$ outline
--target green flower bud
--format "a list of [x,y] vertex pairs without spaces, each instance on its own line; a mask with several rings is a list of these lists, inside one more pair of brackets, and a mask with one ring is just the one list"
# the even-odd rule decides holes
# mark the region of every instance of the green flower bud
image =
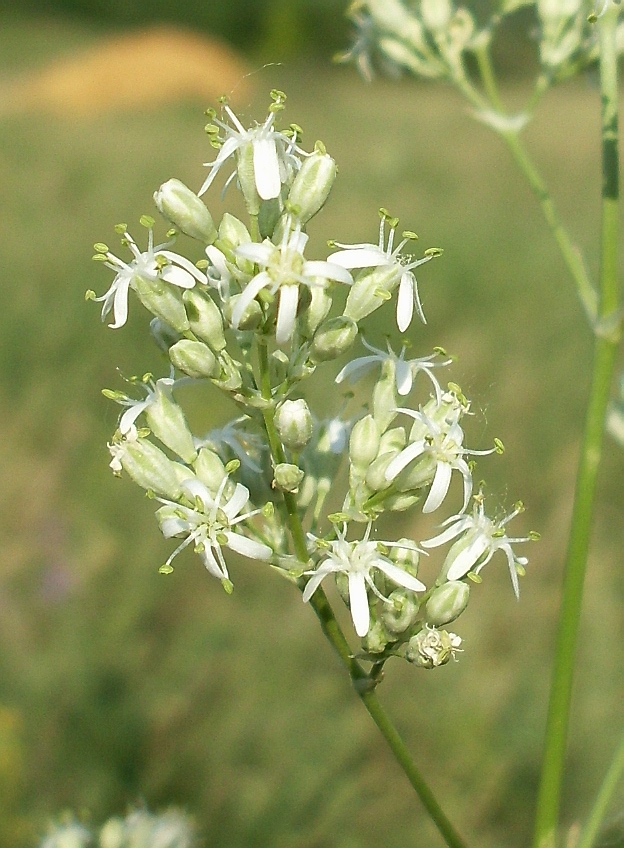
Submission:
[[394,511],[405,511],[411,508],[420,500],[420,496],[415,494],[397,493],[392,495],[384,500],[384,506],[387,510]]
[[242,260],[234,255],[234,250],[242,244],[247,244],[252,241],[250,234],[243,222],[229,213],[225,213],[219,225],[219,238],[216,245],[226,256],[227,259],[237,265],[239,268],[247,273],[252,274],[254,266],[251,260]]
[[404,537],[399,539],[396,545],[391,548],[389,559],[404,571],[414,577],[418,576],[420,553],[417,549],[414,542]]
[[426,603],[426,619],[429,624],[435,626],[443,626],[457,619],[466,608],[469,600],[470,589],[467,583],[460,581],[450,581],[438,587],[433,591]]
[[199,290],[195,289],[186,290],[182,296],[188,318],[188,322],[193,333],[212,348],[216,352],[222,351],[226,346],[223,328],[223,322],[220,310],[213,300],[209,296],[202,294]]
[[194,469],[197,476],[207,487],[212,492],[217,492],[227,474],[224,464],[219,456],[212,450],[206,447],[202,447],[199,452],[197,458],[194,463]]
[[406,435],[403,427],[397,427],[386,431],[382,435],[380,439],[379,454],[381,454],[390,451],[400,452],[406,445]]
[[120,474],[122,469],[143,489],[173,500],[179,499],[181,492],[179,475],[175,463],[146,438],[136,436],[132,438],[114,440],[109,447],[112,457],[110,467],[116,475]]
[[[247,331],[252,331],[257,329],[263,321],[264,315],[261,307],[257,300],[253,300],[249,302],[238,323],[237,329]],[[238,294],[231,297],[224,307],[224,316],[231,325],[233,311],[241,295]]]
[[388,597],[389,603],[382,605],[381,612],[381,620],[389,633],[398,635],[404,632],[415,623],[417,618],[420,604],[416,595],[404,589],[395,589]]
[[315,364],[334,359],[346,352],[353,343],[358,333],[357,324],[352,319],[342,316],[327,320],[321,324],[314,337],[311,347],[310,357]]
[[406,649],[406,659],[418,666],[430,669],[443,665],[455,658],[455,654],[459,649],[462,641],[460,637],[455,634],[443,630],[439,631],[426,625],[426,628],[411,638]]
[[374,620],[371,625],[368,632],[362,641],[363,649],[369,654],[381,654],[386,648],[390,640],[381,620]]
[[279,405],[275,414],[274,422],[283,445],[288,449],[299,453],[307,445],[311,438],[313,430],[313,420],[307,403],[302,399],[296,400],[286,400]]
[[189,330],[189,324],[178,287],[170,285],[160,278],[148,280],[137,275],[133,278],[137,295],[145,307],[156,317],[161,319],[176,331],[182,334]]
[[373,392],[373,415],[378,424],[381,431],[384,432],[396,417],[396,408],[400,405],[398,401],[396,389],[396,382],[393,376],[390,380],[387,376],[382,375],[381,379],[376,382]]
[[293,182],[288,199],[295,215],[302,224],[306,223],[321,209],[328,197],[336,176],[336,163],[326,152],[317,149],[313,154],[305,159]]
[[279,463],[274,470],[274,477],[273,486],[279,490],[292,493],[296,493],[305,476],[303,471],[298,466],[288,463]]
[[169,349],[169,357],[174,366],[189,376],[196,378],[208,377],[213,378],[220,376],[221,368],[213,352],[203,342],[186,339],[182,339]]
[[352,465],[360,471],[365,471],[371,464],[377,456],[380,440],[379,428],[371,415],[367,415],[355,423],[350,436],[349,449],[349,454]]
[[219,362],[221,366],[221,375],[217,378],[213,378],[215,384],[227,391],[235,391],[241,388],[242,384],[242,378],[240,368],[240,363],[236,362],[224,349],[219,358]]
[[217,231],[209,211],[201,199],[179,180],[171,178],[154,193],[154,200],[159,212],[179,230],[189,236],[206,244],[212,244],[217,237]]
[[344,312],[345,316],[357,322],[372,313],[390,298],[391,293],[398,284],[400,279],[400,269],[395,265],[391,267],[381,266],[372,270],[368,270],[358,276],[349,291]]
[[170,391],[163,389],[162,385],[158,383],[155,390],[155,400],[145,409],[145,414],[148,425],[158,439],[188,463],[193,462],[197,455],[194,445],[192,435],[181,407],[175,402]]
[[394,481],[395,488],[401,492],[411,491],[422,488],[432,482],[435,475],[436,467],[436,462],[435,457],[428,455],[411,465],[411,464],[400,473]]
[[332,299],[327,286],[320,285],[314,285],[309,288],[310,296],[310,302],[305,308],[301,310],[300,320],[302,333],[307,337],[311,337],[318,328],[321,323],[327,316],[331,308]]
[[391,484],[386,477],[386,471],[390,463],[398,453],[398,451],[390,451],[378,456],[371,464],[366,474],[365,481],[369,489],[373,492],[378,492],[387,489]]

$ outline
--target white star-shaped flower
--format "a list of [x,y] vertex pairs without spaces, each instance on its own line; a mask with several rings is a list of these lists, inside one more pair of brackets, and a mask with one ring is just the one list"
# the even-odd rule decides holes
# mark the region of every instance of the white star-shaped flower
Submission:
[[187,259],[167,249],[170,243],[153,246],[153,231],[150,226],[148,233],[148,248],[142,253],[129,233],[124,229],[122,243],[129,248],[135,259],[127,263],[112,254],[105,245],[95,245],[99,252],[94,258],[104,262],[107,267],[116,272],[116,276],[107,292],[103,296],[91,298],[97,302],[103,301],[102,320],[105,320],[112,309],[114,315],[114,322],[108,326],[118,329],[126,323],[128,312],[128,291],[135,286],[135,280],[139,278],[150,280],[160,279],[184,289],[193,288],[197,282],[206,283],[206,277]]
[[231,586],[222,548],[223,544],[234,551],[252,559],[267,561],[273,553],[269,546],[245,536],[235,530],[235,526],[259,513],[259,508],[240,515],[249,499],[249,490],[238,482],[228,500],[224,499],[224,491],[229,478],[225,476],[215,497],[197,477],[182,482],[181,488],[185,495],[196,504],[191,508],[169,501],[158,499],[165,505],[156,512],[162,534],[167,538],[183,535],[187,536],[166,561],[163,570],[171,570],[170,564],[180,551],[193,542],[209,573],[223,582],[226,587]]
[[287,342],[293,334],[299,299],[299,285],[311,287],[321,285],[327,280],[333,280],[347,284],[352,284],[351,274],[340,265],[326,261],[309,261],[304,259],[303,253],[309,237],[297,226],[292,229],[286,228],[281,244],[277,247],[267,239],[262,244],[252,243],[239,246],[235,251],[238,256],[252,261],[264,269],[250,280],[241,294],[232,313],[232,325],[236,330],[245,311],[261,290],[267,288],[273,294],[279,291],[279,302],[277,310],[276,340],[279,345]]
[[[246,129],[228,105],[222,106],[233,125],[233,127],[213,117],[213,123],[223,131],[224,137],[214,135],[213,144],[221,147],[214,162],[204,164],[211,169],[198,194],[200,196],[205,193],[226,161],[250,146],[253,152],[253,166],[256,189],[260,198],[266,201],[280,196],[281,188],[300,167],[300,160],[296,154],[303,154],[293,139],[275,129],[274,124],[277,112],[281,110],[285,96],[277,93],[267,118],[263,124]],[[226,188],[236,175],[235,170],[226,183]]]
[[364,346],[370,351],[372,355],[357,358],[348,363],[335,378],[335,383],[340,383],[344,380],[357,380],[378,363],[383,367],[385,363],[390,363],[395,373],[396,388],[399,395],[404,396],[408,395],[412,388],[414,379],[419,372],[425,373],[429,378],[434,388],[437,404],[441,404],[442,392],[441,387],[432,372],[433,368],[447,365],[451,363],[451,359],[441,362],[433,362],[438,353],[425,357],[405,360],[407,345],[403,346],[399,355],[397,356],[387,341],[387,352],[372,346],[362,339]]
[[[368,597],[368,589],[386,604],[389,600],[383,596],[375,585],[371,573],[373,569],[379,570],[394,583],[415,592],[425,591],[426,587],[422,582],[399,567],[379,551],[379,546],[407,548],[407,544],[384,542],[379,543],[369,540],[372,524],[369,523],[364,538],[360,541],[350,542],[346,540],[347,528],[346,524],[337,532],[338,538],[330,542],[326,558],[321,560],[316,570],[306,573],[311,575],[303,594],[303,602],[308,602],[323,580],[329,574],[344,573],[348,579],[349,602],[352,619],[357,634],[361,637],[366,635],[370,627],[370,613]],[[314,543],[318,541],[315,537],[309,534]],[[411,549],[418,550],[415,544]]]
[[[377,268],[394,268],[399,286],[396,311],[397,323],[400,332],[405,332],[411,324],[415,307],[422,322],[426,322],[418,291],[417,282],[412,270],[430,260],[440,252],[435,249],[420,259],[399,254],[405,244],[416,237],[414,233],[404,233],[404,237],[398,246],[394,248],[394,237],[398,219],[392,219],[382,210],[378,245],[367,243],[348,245],[337,242],[333,243],[343,249],[330,255],[327,260],[348,269]],[[386,247],[384,247],[386,218],[390,221],[390,231]]]
[[459,580],[471,571],[478,573],[491,559],[498,550],[503,551],[507,557],[510,574],[515,594],[519,596],[518,575],[518,566],[522,568],[528,563],[528,558],[515,556],[512,545],[533,540],[536,534],[525,537],[512,538],[507,536],[504,529],[507,524],[523,510],[522,504],[517,505],[513,512],[503,519],[493,520],[485,516],[483,496],[474,496],[476,501],[472,514],[458,514],[447,519],[441,526],[446,526],[445,530],[431,539],[422,542],[423,547],[430,548],[437,547],[457,538],[449,551],[445,561],[445,568],[448,580]]
[[463,447],[464,432],[458,422],[453,420],[446,428],[423,412],[398,407],[397,412],[405,413],[423,425],[425,434],[410,443],[391,461],[386,470],[386,479],[391,483],[415,458],[429,458],[435,468],[431,488],[423,506],[423,513],[433,512],[441,505],[448,492],[453,470],[459,471],[463,477],[464,487],[464,500],[462,512],[466,509],[472,490],[472,475],[468,464],[464,457],[468,455],[486,455],[494,452],[496,448],[483,451],[471,450]]

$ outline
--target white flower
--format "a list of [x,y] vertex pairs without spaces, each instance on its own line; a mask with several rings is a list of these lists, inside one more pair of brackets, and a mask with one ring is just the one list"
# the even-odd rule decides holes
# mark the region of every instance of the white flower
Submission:
[[[380,571],[393,582],[414,592],[425,591],[426,587],[422,582],[394,564],[379,551],[379,546],[408,548],[407,544],[369,541],[372,524],[369,523],[363,540],[352,542],[346,540],[347,526],[337,533],[338,538],[329,543],[329,551],[326,558],[322,560],[316,570],[306,573],[312,575],[304,590],[303,597],[304,602],[308,602],[325,577],[329,574],[343,573],[348,577],[349,600],[351,614],[356,632],[361,638],[367,634],[370,626],[370,614],[367,588],[386,604],[388,600],[379,591],[372,580],[371,572],[374,568]],[[310,538],[316,542],[316,538],[309,533]],[[418,549],[413,544],[413,551]]]
[[267,239],[262,244],[252,243],[239,246],[235,251],[238,256],[252,261],[265,269],[253,277],[241,293],[232,314],[232,326],[236,329],[246,309],[262,289],[267,288],[273,294],[279,291],[279,302],[277,312],[276,341],[281,345],[292,337],[298,305],[300,284],[310,287],[322,285],[324,280],[334,280],[347,284],[352,284],[351,274],[339,265],[326,261],[305,261],[303,254],[308,238],[298,226],[291,230],[287,226],[279,248]]
[[[246,130],[228,105],[222,106],[234,126],[234,128],[213,117],[214,123],[224,131],[224,138],[215,136],[213,143],[221,146],[216,159],[212,162],[204,164],[211,169],[198,194],[200,197],[207,191],[219,171],[228,159],[250,145],[253,150],[253,166],[256,189],[260,198],[266,200],[278,198],[282,186],[300,166],[300,161],[294,153],[304,153],[296,145],[294,140],[275,130],[274,123],[277,112],[281,109],[285,96],[280,93],[275,99],[265,123]],[[226,187],[236,175],[236,170],[227,180]]]
[[385,237],[385,225],[387,214],[382,210],[378,246],[368,243],[348,245],[334,242],[335,245],[344,249],[330,255],[327,260],[348,269],[369,268],[394,268],[399,282],[397,305],[397,326],[401,332],[405,332],[412,322],[414,307],[423,323],[426,321],[419,296],[416,278],[413,273],[413,269],[429,261],[437,252],[433,252],[417,260],[408,255],[399,255],[406,242],[416,237],[413,233],[405,233],[404,238],[397,247],[393,248],[395,230],[399,219],[390,219],[390,231],[386,248],[384,247]]
[[189,544],[194,543],[196,552],[200,555],[208,571],[223,582],[226,587],[230,586],[228,571],[222,551],[222,545],[249,558],[267,561],[273,553],[267,545],[248,538],[232,529],[240,523],[259,513],[259,508],[240,515],[249,499],[249,490],[241,484],[237,484],[229,500],[224,501],[224,490],[229,478],[225,476],[214,498],[200,479],[192,478],[182,482],[181,489],[195,504],[195,508],[190,508],[159,498],[164,505],[156,513],[163,535],[167,538],[184,535],[185,539],[167,560],[162,570],[171,570],[170,564],[177,554]]
[[383,367],[386,362],[390,362],[395,372],[395,381],[398,394],[402,396],[408,395],[412,388],[414,379],[419,372],[424,372],[432,382],[438,406],[441,402],[442,394],[440,385],[432,373],[433,368],[447,365],[451,363],[451,359],[441,362],[433,362],[437,354],[435,353],[429,356],[405,361],[406,345],[402,347],[401,352],[397,357],[387,341],[387,352],[371,346],[362,338],[362,343],[373,355],[356,358],[348,363],[335,378],[335,383],[341,383],[344,379],[356,380],[378,363]]
[[463,447],[464,432],[457,421],[452,421],[448,427],[444,427],[423,412],[398,407],[397,412],[403,412],[422,424],[425,429],[424,435],[409,444],[390,462],[386,471],[386,480],[393,481],[409,463],[418,457],[428,458],[434,463],[435,471],[430,491],[423,507],[423,513],[433,512],[441,505],[448,492],[453,470],[459,471],[463,477],[464,487],[464,500],[462,512],[466,509],[472,490],[472,474],[464,455],[484,455],[494,452],[496,448],[483,451],[470,450]]
[[511,578],[515,594],[519,596],[518,575],[518,566],[522,569],[528,562],[527,558],[516,556],[511,548],[513,544],[530,541],[537,536],[511,538],[506,535],[504,528],[518,514],[523,511],[522,505],[518,504],[512,513],[503,519],[493,520],[485,516],[483,495],[478,495],[471,515],[465,513],[452,516],[440,525],[447,528],[437,536],[421,543],[426,548],[438,547],[460,536],[450,549],[444,562],[448,580],[458,580],[471,571],[478,574],[499,549],[506,554]]
[[150,226],[148,233],[148,246],[146,252],[141,252],[129,233],[124,228],[122,243],[131,249],[134,259],[128,264],[112,254],[105,245],[99,244],[95,247],[100,251],[94,258],[99,260],[116,273],[114,280],[107,292],[101,296],[92,298],[97,302],[103,301],[102,320],[113,310],[114,314],[114,322],[108,326],[117,329],[126,323],[128,312],[128,293],[130,288],[135,288],[135,279],[155,280],[160,279],[184,289],[194,288],[196,281],[206,283],[206,278],[189,260],[167,249],[169,243],[153,246],[153,231]]

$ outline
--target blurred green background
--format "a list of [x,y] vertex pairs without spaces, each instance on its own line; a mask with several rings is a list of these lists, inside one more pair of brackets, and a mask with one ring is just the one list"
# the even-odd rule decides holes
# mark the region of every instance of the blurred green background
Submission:
[[[113,332],[100,324],[98,308],[84,302],[85,289],[106,290],[110,277],[89,259],[94,241],[115,243],[112,226],[152,212],[151,193],[172,175],[197,188],[213,155],[203,132],[205,102],[197,97],[167,105],[152,104],[85,117],[67,110],[21,109],[7,88],[20,74],[101,44],[108,34],[105,6],[118,18],[129,4],[92,4],[93,17],[71,18],[34,3],[30,14],[0,13],[0,172],[2,220],[0,300],[2,527],[0,578],[0,845],[33,846],[48,816],[68,807],[99,821],[135,802],[183,805],[195,815],[208,846],[285,848],[399,848],[442,844],[346,682],[309,609],[289,585],[250,562],[233,564],[236,592],[228,598],[189,552],[168,579],[156,573],[172,546],[160,537],[150,504],[129,481],[112,478],[106,448],[119,412],[99,391],[120,386],[119,375],[157,370],[157,357],[136,301],[127,328]],[[479,463],[494,504],[524,499],[528,511],[511,526],[515,534],[539,530],[519,603],[514,599],[503,557],[489,565],[458,630],[466,642],[459,662],[430,673],[391,663],[380,694],[432,785],[472,844],[487,848],[527,845],[536,789],[556,610],[585,397],[591,340],[570,283],[534,200],[500,143],[444,87],[380,80],[367,87],[351,68],[332,66],[331,52],[347,43],[341,2],[324,0],[286,24],[256,31],[248,19],[236,22],[255,88],[234,104],[243,117],[263,119],[272,86],[289,93],[286,117],[304,127],[306,148],[321,137],[341,169],[330,203],[312,227],[311,258],[329,237],[346,242],[376,240],[378,206],[385,206],[428,245],[446,251],[418,277],[429,323],[410,330],[418,354],[440,344],[460,357],[451,374],[473,400],[469,445],[483,446],[499,435],[508,449],[504,457]],[[568,825],[585,816],[622,724],[623,602],[621,452],[609,442],[600,488],[583,626],[564,811]],[[584,78],[551,93],[525,136],[592,270],[596,271],[599,201],[598,95]],[[270,44],[300,45],[311,9],[316,22],[314,50],[274,49],[281,66],[263,67]],[[392,310],[369,324],[373,341],[392,331]],[[228,420],[234,409],[212,407],[206,429]],[[519,101],[527,85],[514,73],[507,95]],[[314,398],[336,397],[330,415],[339,409],[340,393],[318,386]],[[426,535],[403,520],[391,532]],[[216,218],[227,207],[213,194],[209,202]],[[272,3],[274,14],[289,14],[290,3]],[[224,15],[231,4],[201,4]]]

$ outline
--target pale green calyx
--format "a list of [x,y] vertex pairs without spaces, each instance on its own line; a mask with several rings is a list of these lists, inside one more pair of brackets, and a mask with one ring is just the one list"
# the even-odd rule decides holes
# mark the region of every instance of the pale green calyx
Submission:
[[302,469],[295,465],[290,463],[280,463],[275,466],[274,473],[273,487],[282,491],[293,493],[297,493],[300,486],[304,479],[305,475]]
[[440,627],[450,623],[459,617],[468,605],[470,590],[469,585],[461,581],[452,580],[434,589],[427,601],[425,609],[426,620],[429,625]]
[[201,199],[178,179],[173,178],[164,183],[154,194],[154,201],[161,214],[181,232],[206,244],[212,244],[217,237],[217,231],[209,211]]
[[289,450],[299,453],[307,445],[311,438],[313,430],[313,420],[308,405],[304,399],[285,400],[276,410],[274,422],[283,445]]
[[168,354],[173,365],[185,374],[194,378],[217,378],[221,373],[221,368],[214,354],[208,346],[202,342],[188,339],[182,339],[169,348]]
[[336,163],[325,151],[323,147],[317,144],[317,150],[304,160],[299,171],[294,180],[289,193],[288,200],[294,214],[301,223],[305,224],[322,208],[328,197],[336,177]]
[[108,446],[112,457],[110,466],[114,474],[120,476],[122,469],[145,491],[171,498],[178,498],[181,492],[180,485],[180,477],[175,463],[147,439],[140,436],[134,425],[124,437],[119,432]]

